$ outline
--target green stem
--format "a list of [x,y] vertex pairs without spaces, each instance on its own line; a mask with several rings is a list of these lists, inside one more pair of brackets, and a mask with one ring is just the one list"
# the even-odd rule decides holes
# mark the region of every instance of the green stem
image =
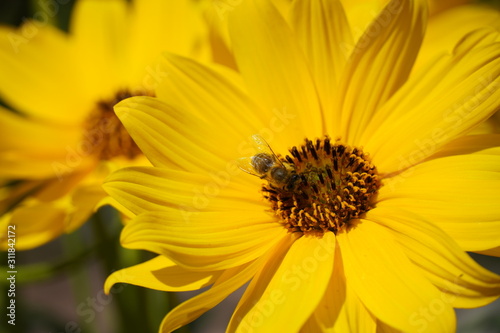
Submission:
[[[70,269],[69,280],[72,285],[72,289],[78,302],[84,302],[91,295],[90,282],[90,278],[84,268],[84,265],[69,265]],[[79,232],[75,232],[62,237],[62,244],[64,248],[64,252],[67,258],[66,263],[70,262],[77,255],[81,254],[81,249],[85,247],[81,239]],[[87,321],[83,321],[79,323],[83,332],[95,332],[97,331],[95,327],[92,323],[87,323]]]
[[[100,209],[94,216],[92,223],[96,240],[98,240],[97,250],[100,258],[102,258],[102,263],[104,268],[104,272],[108,275],[119,269],[133,265],[138,263],[138,259],[136,256],[136,251],[129,251],[134,253],[135,259],[129,266],[121,266],[121,258],[123,255],[119,241],[119,232],[122,226],[118,214],[113,210],[111,215],[111,210],[107,209]],[[118,324],[119,326],[118,331],[122,332],[126,331],[135,332],[148,332],[145,328],[145,318],[147,318],[147,313],[144,305],[145,299],[143,288],[133,286],[123,285],[120,292],[113,294],[113,302],[116,306],[119,316]],[[110,229],[113,235],[108,235]]]

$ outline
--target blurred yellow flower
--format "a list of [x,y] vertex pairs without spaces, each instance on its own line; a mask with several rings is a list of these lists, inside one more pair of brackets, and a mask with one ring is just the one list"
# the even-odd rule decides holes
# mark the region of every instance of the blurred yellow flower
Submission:
[[358,332],[363,331],[452,332],[456,329],[453,307],[467,308],[483,306],[500,297],[500,277],[476,264],[464,251],[500,256],[500,135],[466,135],[498,109],[500,97],[500,35],[491,29],[476,30],[463,37],[450,53],[445,52],[410,77],[424,36],[427,14],[426,1],[391,1],[355,43],[340,1],[295,1],[287,21],[268,0],[242,1],[228,13],[229,32],[239,74],[221,66],[207,65],[179,56],[167,55],[162,64],[170,79],[159,84],[155,97],[136,97],[120,102],[114,110],[153,166],[124,168],[109,176],[104,186],[109,194],[136,216],[124,227],[121,242],[127,248],[148,250],[159,255],[151,261],[113,273],[104,286],[108,291],[114,283],[123,282],[166,291],[185,291],[211,287],[175,308],[165,318],[159,331],[168,333],[199,317],[245,283],[249,283],[229,323],[228,332]]
[[[20,250],[36,247],[78,227],[90,216],[106,194],[101,188],[101,182],[109,171],[125,165],[147,164],[146,160],[114,114],[112,107],[118,101],[134,95],[154,95],[155,88],[167,75],[153,62],[163,50],[197,57],[205,52],[202,46],[206,38],[203,22],[193,3],[188,0],[171,2],[138,0],[131,3],[124,0],[97,1],[93,0],[77,1],[68,35],[42,22],[28,21],[18,29],[4,26],[0,28],[0,95],[3,101],[17,112],[0,108],[0,119],[2,138],[0,145],[0,164],[3,186],[0,193],[1,225],[16,225],[17,239],[16,247]],[[2,234],[1,242],[5,248],[6,240]]]

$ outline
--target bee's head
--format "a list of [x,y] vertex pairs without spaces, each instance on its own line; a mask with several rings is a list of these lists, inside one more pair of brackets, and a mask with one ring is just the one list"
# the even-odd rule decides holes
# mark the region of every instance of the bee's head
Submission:
[[289,181],[287,182],[286,189],[289,191],[293,191],[300,179],[300,176],[294,172],[293,172],[290,177]]

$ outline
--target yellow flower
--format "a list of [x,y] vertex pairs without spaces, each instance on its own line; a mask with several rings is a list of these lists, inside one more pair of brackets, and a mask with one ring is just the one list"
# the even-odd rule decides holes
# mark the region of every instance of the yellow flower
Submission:
[[445,54],[410,77],[426,25],[426,1],[391,1],[347,54],[342,46],[353,45],[351,31],[339,1],[295,1],[287,22],[267,0],[243,1],[227,15],[231,40],[240,74],[220,66],[206,65],[181,57],[167,54],[162,66],[171,79],[160,84],[156,97],[136,97],[120,102],[114,110],[154,166],[126,168],[111,174],[104,186],[109,194],[137,216],[124,227],[121,242],[127,248],[148,250],[159,255],[153,260],[113,273],[104,286],[108,291],[114,283],[123,282],[166,291],[185,291],[211,287],[175,308],[165,317],[160,330],[167,333],[195,319],[243,285],[249,283],[229,323],[228,332],[317,332],[322,331],[355,332],[365,331],[450,332],[456,328],[453,307],[466,308],[482,306],[500,297],[500,277],[479,266],[464,251],[499,255],[500,237],[500,135],[465,135],[498,109],[500,62],[499,34],[488,29],[475,31],[463,38],[450,54]]
[[[109,171],[121,166],[148,163],[114,114],[112,107],[118,100],[135,95],[154,95],[155,88],[166,76],[153,61],[165,50],[191,56],[201,55],[204,36],[203,23],[191,1],[137,1],[130,3],[124,0],[100,1],[85,0],[77,2],[68,35],[42,22],[28,21],[18,29],[3,26],[0,30],[0,94],[3,101],[19,112],[12,112],[4,108],[0,109],[2,139],[1,143],[0,164],[3,179],[0,200],[1,225],[16,225],[17,249],[29,249],[45,243],[80,226],[92,213],[98,204],[106,195],[100,186]],[[6,244],[5,235],[1,235],[2,246]]]

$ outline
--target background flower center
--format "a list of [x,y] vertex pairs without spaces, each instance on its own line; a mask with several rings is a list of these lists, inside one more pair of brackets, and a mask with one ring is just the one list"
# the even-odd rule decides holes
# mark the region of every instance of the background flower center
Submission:
[[134,96],[153,96],[153,94],[148,92],[142,91],[136,93],[132,93],[127,90],[119,90],[112,99],[99,101],[87,119],[85,126],[85,139],[91,142],[93,148],[93,152],[99,160],[108,160],[120,156],[131,160],[143,153],[130,136],[114,112],[113,106],[122,100]]

